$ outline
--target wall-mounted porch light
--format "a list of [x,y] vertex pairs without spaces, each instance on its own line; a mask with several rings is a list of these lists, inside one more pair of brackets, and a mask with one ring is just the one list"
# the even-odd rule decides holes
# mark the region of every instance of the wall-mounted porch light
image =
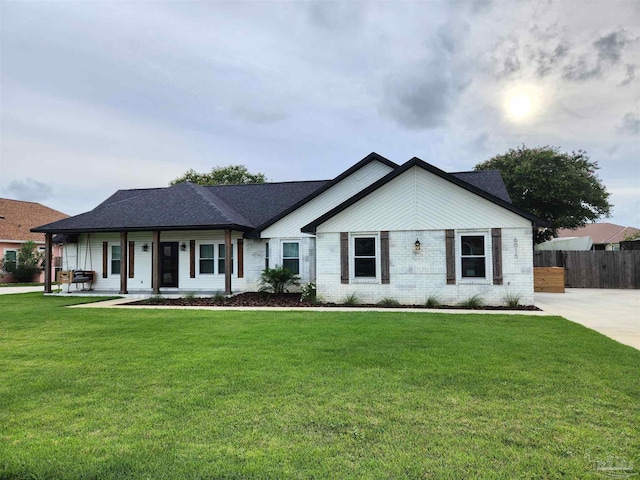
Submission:
[[415,251],[420,251],[421,249],[421,244],[419,240],[417,238],[414,244],[414,247]]
[[142,251],[144,252],[148,252],[149,248],[149,245],[146,243],[145,242],[142,246]]
[[184,242],[182,242],[180,246],[180,250],[182,251],[186,251],[187,247],[186,243]]

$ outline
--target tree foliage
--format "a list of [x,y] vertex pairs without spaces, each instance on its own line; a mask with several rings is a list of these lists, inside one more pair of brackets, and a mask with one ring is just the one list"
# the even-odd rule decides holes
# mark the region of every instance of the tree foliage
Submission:
[[188,181],[195,184],[204,185],[227,185],[250,184],[265,183],[267,177],[262,173],[258,173],[254,174],[249,172],[245,165],[231,165],[223,167],[216,166],[208,173],[199,173],[192,169],[187,170],[184,174],[170,182],[170,186],[180,183]]
[[561,228],[575,229],[600,218],[610,216],[612,206],[608,201],[609,194],[596,173],[599,168],[596,161],[590,161],[589,156],[582,150],[569,153],[560,152],[558,148],[547,146],[527,149],[524,145],[476,165],[475,170],[500,170],[508,192],[514,205],[551,223],[551,228],[536,235],[536,242],[541,242],[557,235],[557,230]]
[[43,257],[42,253],[37,251],[37,245],[32,241],[28,241],[23,244],[18,252],[16,262],[10,261],[5,257],[2,262],[2,269],[8,273],[12,273],[14,276],[14,281],[21,283],[24,282],[31,282],[33,278],[34,274],[38,273],[41,269],[41,265]]

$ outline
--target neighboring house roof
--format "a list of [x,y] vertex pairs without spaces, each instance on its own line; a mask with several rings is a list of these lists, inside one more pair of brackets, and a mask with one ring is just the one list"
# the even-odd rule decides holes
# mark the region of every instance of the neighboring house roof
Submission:
[[610,244],[622,242],[626,238],[640,232],[638,228],[626,227],[606,222],[604,223],[592,223],[576,229],[558,229],[558,238],[573,237],[583,237],[588,236],[592,238],[594,244]]
[[22,242],[27,241],[44,242],[44,236],[40,233],[35,233],[30,230],[40,225],[56,221],[68,217],[68,215],[45,206],[39,203],[0,198],[0,241],[9,241]]
[[[419,167],[462,188],[476,194],[529,220],[536,226],[550,226],[548,222],[512,205],[509,201],[498,197],[466,181],[462,180],[456,176],[445,172],[431,165],[416,157],[415,157],[379,180],[344,202],[300,229],[305,233],[315,233],[317,227],[328,220],[405,172],[414,167]],[[482,177],[478,176],[478,180]]]
[[499,171],[463,172],[448,174],[416,158],[400,166],[375,153],[371,154],[332,180],[235,185],[201,186],[187,182],[162,188],[119,190],[91,211],[69,218],[34,228],[34,232],[75,233],[102,231],[192,230],[203,229],[232,229],[247,232],[247,236],[259,236],[259,232],[318,196],[372,161],[379,161],[395,170],[351,199],[360,198],[380,185],[414,165],[418,165],[464,188],[538,223],[543,222],[535,217],[518,209],[511,204]]

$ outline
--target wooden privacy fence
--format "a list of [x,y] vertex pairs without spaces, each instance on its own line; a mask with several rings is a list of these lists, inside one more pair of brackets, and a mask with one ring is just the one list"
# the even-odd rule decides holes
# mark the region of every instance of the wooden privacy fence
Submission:
[[556,266],[565,268],[565,286],[573,288],[610,288],[615,289],[640,288],[640,250],[622,250],[618,251],[534,251],[534,267],[552,267]]

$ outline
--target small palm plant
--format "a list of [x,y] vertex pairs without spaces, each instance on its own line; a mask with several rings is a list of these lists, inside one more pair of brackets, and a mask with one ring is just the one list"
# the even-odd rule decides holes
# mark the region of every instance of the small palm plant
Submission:
[[265,268],[261,274],[259,284],[259,292],[271,292],[275,294],[281,294],[287,292],[289,287],[296,287],[300,285],[300,277],[299,277],[288,269],[282,266],[277,266],[274,268]]

